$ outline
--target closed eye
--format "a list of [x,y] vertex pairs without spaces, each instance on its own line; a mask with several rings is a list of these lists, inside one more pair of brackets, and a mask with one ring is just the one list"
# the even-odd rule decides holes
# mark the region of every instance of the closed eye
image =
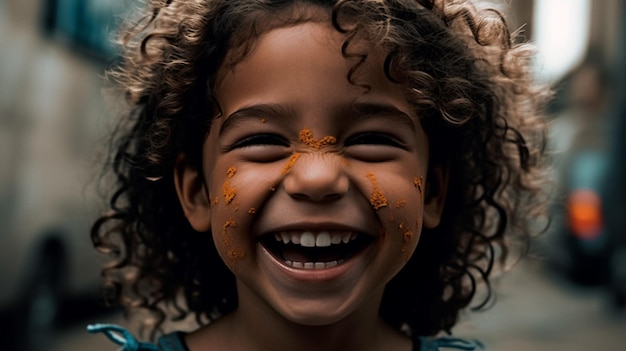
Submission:
[[394,137],[388,134],[375,132],[367,132],[358,134],[347,139],[344,143],[345,146],[368,145],[380,145],[397,147],[401,148],[406,149],[405,145],[401,141]]
[[230,150],[255,146],[283,146],[287,147],[290,146],[289,142],[283,137],[279,135],[267,133],[268,134],[256,134],[248,136],[238,140],[227,149]]

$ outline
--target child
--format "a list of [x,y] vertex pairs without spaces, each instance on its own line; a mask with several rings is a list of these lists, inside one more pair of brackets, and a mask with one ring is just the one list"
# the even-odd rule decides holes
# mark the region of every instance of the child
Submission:
[[120,133],[112,166],[119,182],[111,201],[112,211],[95,222],[92,235],[95,246],[115,257],[103,272],[112,294],[129,311],[150,310],[153,324],[146,320],[154,338],[167,319],[194,314],[202,327],[191,333],[176,332],[160,337],[159,346],[140,342],[121,328],[105,325],[91,326],[90,331],[104,331],[127,350],[436,350],[439,346],[472,351],[479,344],[454,338],[435,338],[441,332],[450,333],[461,310],[469,305],[480,281],[488,284],[494,262],[503,262],[511,245],[530,236],[532,224],[525,220],[543,212],[538,190],[542,176],[541,155],[544,125],[538,112],[545,93],[531,82],[528,70],[530,49],[512,41],[503,18],[496,11],[481,11],[462,1],[355,0],[351,1],[313,0],[154,0],[147,20],[128,32],[124,62],[111,74],[123,88],[132,108]]

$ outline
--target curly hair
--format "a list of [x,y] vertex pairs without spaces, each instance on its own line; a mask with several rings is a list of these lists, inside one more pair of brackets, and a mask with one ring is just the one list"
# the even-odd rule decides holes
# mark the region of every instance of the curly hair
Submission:
[[[235,278],[218,256],[210,235],[198,235],[187,222],[174,189],[173,171],[177,157],[184,154],[192,164],[200,167],[202,145],[212,122],[205,111],[221,111],[213,93],[217,69],[223,65],[233,65],[253,51],[255,38],[270,28],[310,20],[306,5],[326,8],[336,30],[345,33],[342,55],[360,58],[346,78],[354,85],[353,73],[368,55],[354,50],[350,43],[363,38],[384,48],[387,53],[384,68],[388,79],[405,87],[407,99],[420,117],[431,144],[431,157],[449,165],[449,189],[440,226],[425,231],[416,250],[404,268],[387,284],[379,314],[394,327],[411,335],[433,335],[442,331],[450,332],[462,309],[469,307],[482,281],[490,292],[489,279],[496,264],[503,264],[512,246],[520,242],[522,253],[537,225],[528,220],[544,213],[545,198],[538,196],[544,175],[543,157],[545,124],[541,114],[548,95],[545,88],[534,83],[529,71],[532,47],[513,38],[502,15],[494,10],[480,10],[467,1],[429,0],[151,0],[148,15],[126,30],[122,40],[124,55],[122,62],[108,73],[115,86],[122,89],[130,106],[114,136],[114,155],[110,163],[117,182],[110,199],[110,211],[96,220],[91,235],[94,245],[114,258],[102,271],[112,299],[121,303],[127,310],[148,309],[156,317],[151,329],[153,338],[166,319],[195,314],[201,323],[207,323],[237,308]],[[170,316],[165,306],[175,306],[178,316]],[[227,53],[236,60],[225,63]],[[481,306],[490,299],[488,293]]]

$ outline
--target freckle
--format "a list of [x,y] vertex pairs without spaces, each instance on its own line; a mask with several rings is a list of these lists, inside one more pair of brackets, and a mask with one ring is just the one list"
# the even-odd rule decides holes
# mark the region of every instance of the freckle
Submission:
[[301,155],[300,153],[294,153],[289,159],[287,163],[283,169],[282,172],[283,175],[286,175],[295,164]]
[[249,214],[254,214],[256,213],[256,209],[254,208],[250,208],[248,211]]
[[231,187],[228,181],[225,181],[223,187],[223,195],[227,203],[230,203],[235,197],[237,193],[236,189],[235,187]]
[[413,180],[414,186],[417,187],[419,192],[422,193],[423,179],[423,177],[421,176],[419,177],[414,177]]
[[236,171],[237,171],[235,167],[230,167],[229,169],[228,167],[227,174],[228,178],[232,178],[236,173]]
[[396,202],[396,208],[401,208],[405,206],[407,202],[405,199],[398,199]]
[[386,207],[388,204],[388,202],[381,190],[379,189],[375,175],[371,173],[367,173],[366,175],[372,183],[374,189],[370,197],[370,203],[375,210],[377,210],[382,207]]

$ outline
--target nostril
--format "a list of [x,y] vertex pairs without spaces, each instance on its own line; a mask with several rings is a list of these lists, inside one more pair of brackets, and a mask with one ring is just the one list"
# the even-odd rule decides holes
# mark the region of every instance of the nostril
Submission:
[[302,200],[320,202],[327,202],[334,201],[339,199],[343,196],[342,195],[337,193],[329,194],[323,194],[317,195],[319,194],[295,193],[290,193],[291,197],[298,200]]

